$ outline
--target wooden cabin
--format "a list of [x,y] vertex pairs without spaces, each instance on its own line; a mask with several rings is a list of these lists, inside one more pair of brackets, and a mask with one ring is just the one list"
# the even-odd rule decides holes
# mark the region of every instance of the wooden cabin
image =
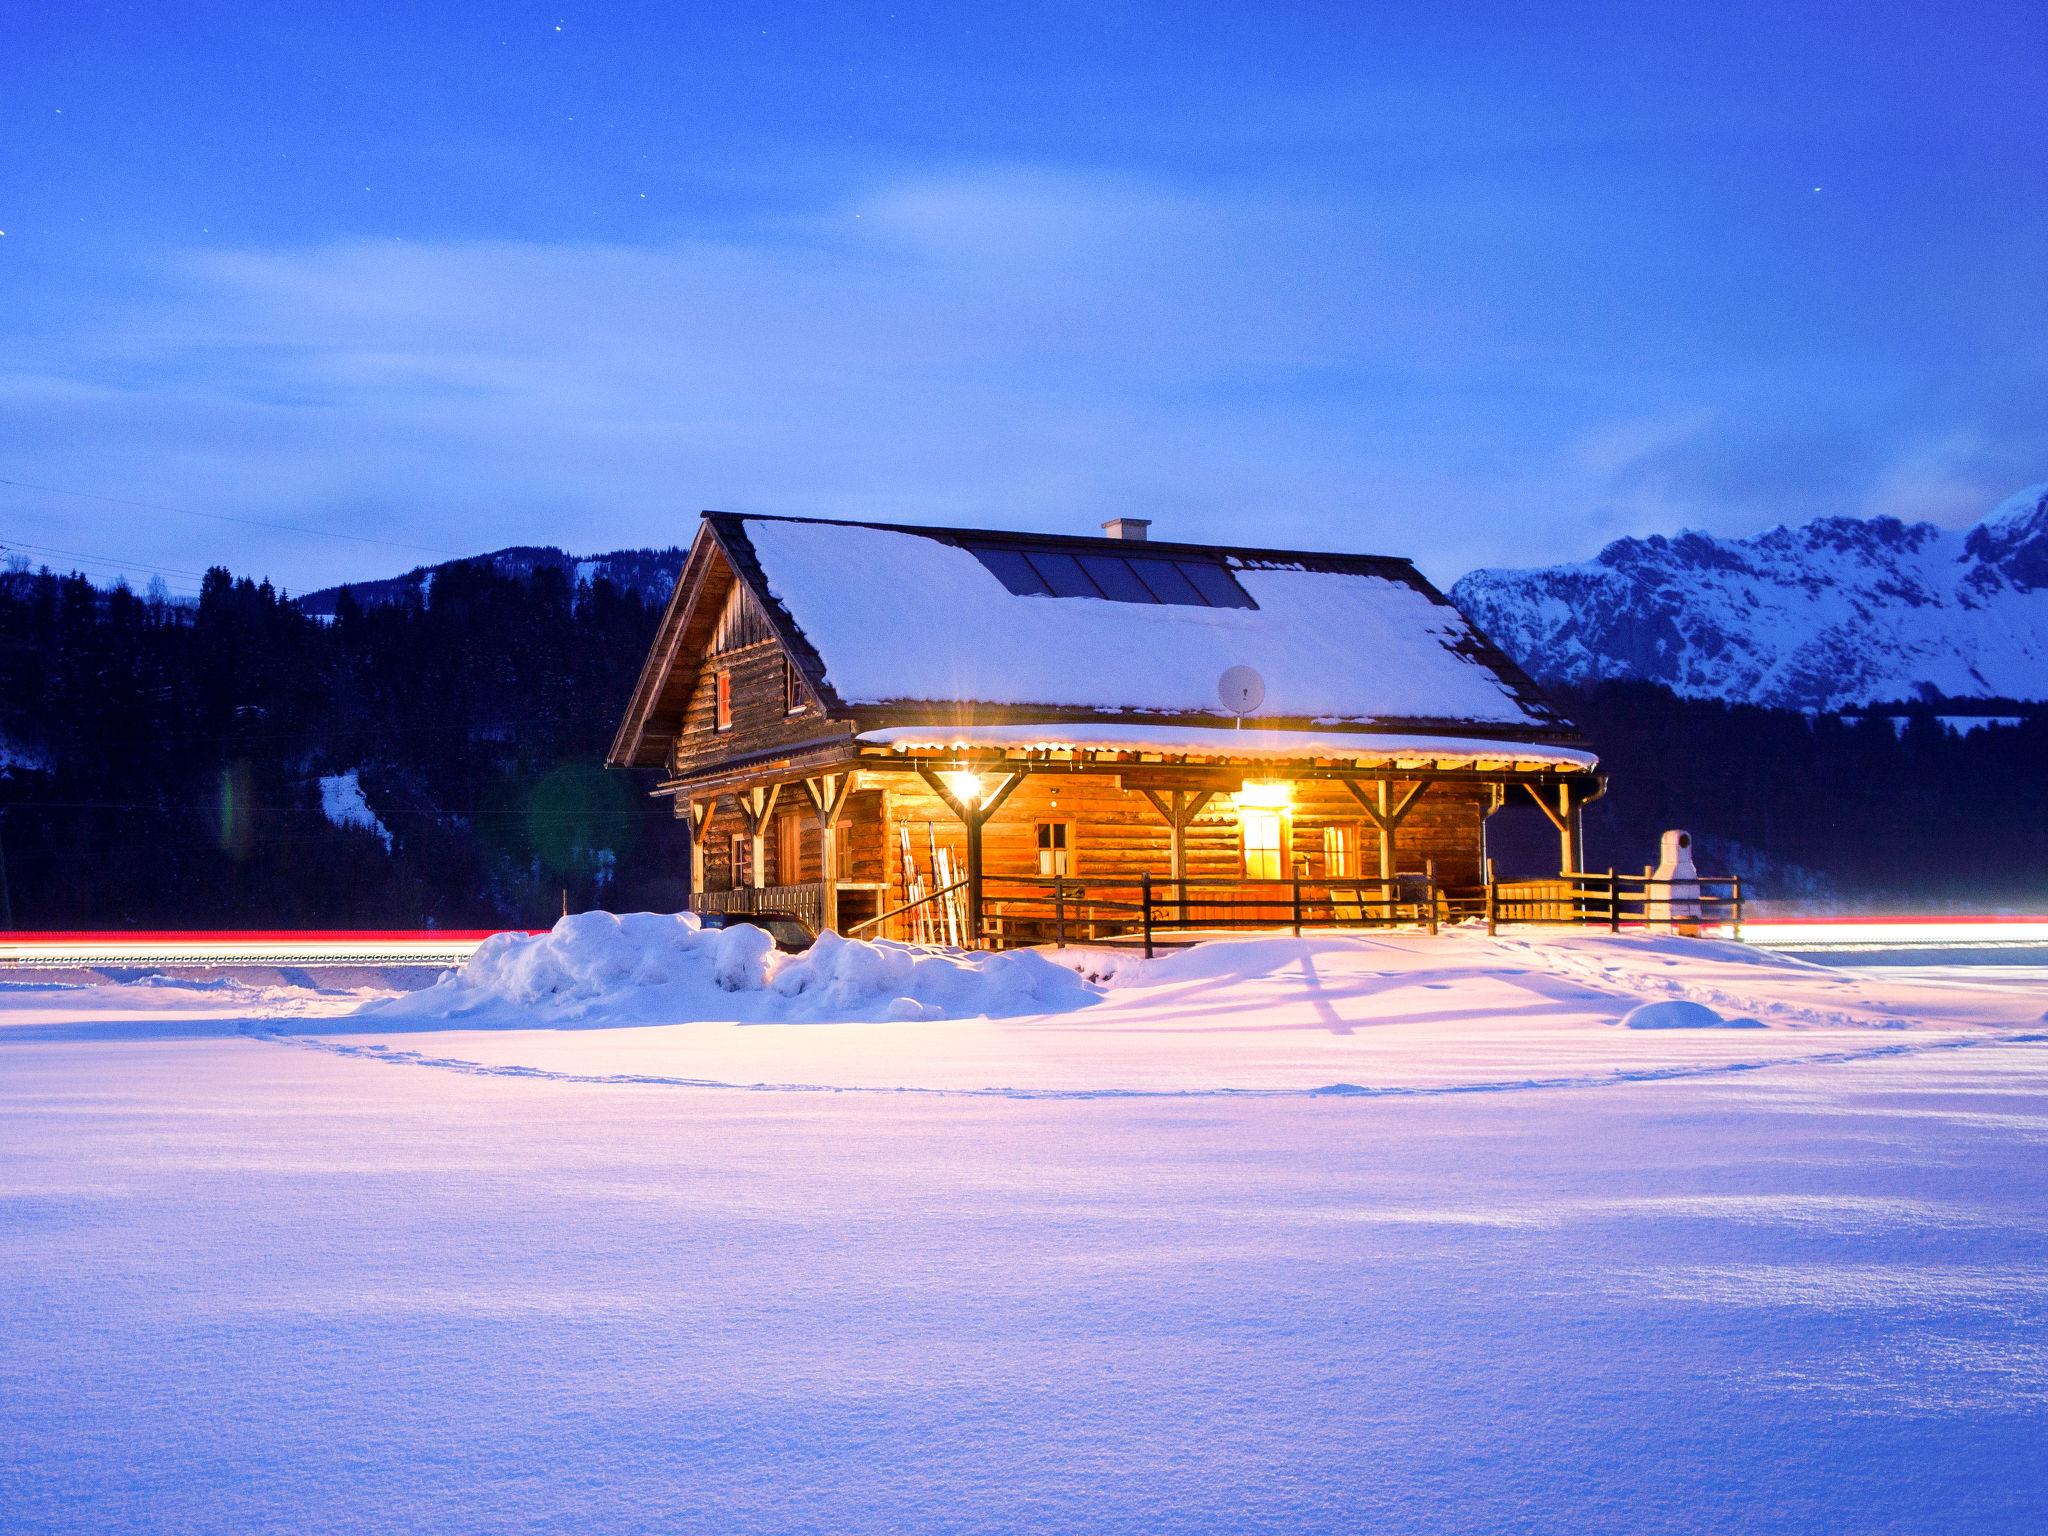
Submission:
[[1290,885],[1298,915],[1303,880],[1330,901],[1392,894],[1403,876],[1427,876],[1433,893],[1476,887],[1485,879],[1485,819],[1509,800],[1533,799],[1559,832],[1562,869],[1577,869],[1580,807],[1600,791],[1595,755],[1525,676],[1404,559],[1150,541],[1142,520],[1118,519],[1101,538],[713,513],[705,513],[609,757],[612,767],[659,770],[658,789],[691,824],[691,903],[699,910],[793,910],[821,926],[871,935],[931,934],[931,894],[954,885],[956,936],[967,942],[1025,940],[1043,932],[1050,898],[1094,932],[1116,924],[1114,889],[1162,888],[1199,908],[1210,891],[1237,891],[1277,912]]

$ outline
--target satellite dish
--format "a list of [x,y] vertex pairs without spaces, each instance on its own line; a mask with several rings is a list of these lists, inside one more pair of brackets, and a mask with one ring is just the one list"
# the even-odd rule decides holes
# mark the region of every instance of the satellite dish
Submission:
[[1226,710],[1241,719],[1257,711],[1263,703],[1266,695],[1266,685],[1261,675],[1254,669],[1245,665],[1233,665],[1222,673],[1217,686],[1218,697]]

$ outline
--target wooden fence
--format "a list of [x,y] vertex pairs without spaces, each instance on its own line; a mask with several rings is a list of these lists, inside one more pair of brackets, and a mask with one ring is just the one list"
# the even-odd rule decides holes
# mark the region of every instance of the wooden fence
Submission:
[[[1159,936],[1196,931],[1345,929],[1419,926],[1434,934],[1444,923],[1483,920],[1490,934],[1505,924],[1608,929],[1671,928],[1682,932],[1726,925],[1739,939],[1744,900],[1739,877],[1702,877],[1684,883],[1619,872],[1577,872],[1545,879],[1458,887],[1439,884],[1433,869],[1384,879],[1180,879],[1146,874],[1118,879],[993,875],[984,880],[981,943],[994,948],[1116,941],[1141,944],[1149,956]],[[822,890],[814,884],[693,893],[692,910],[718,913],[783,912],[795,915],[816,929],[822,922]],[[849,937],[883,928],[934,902],[953,898],[963,881],[848,928]]]
[[725,891],[693,892],[690,897],[690,910],[702,913],[742,914],[762,912],[787,913],[800,919],[815,931],[822,926],[822,888],[817,882],[789,886],[737,887]]
[[1322,928],[1421,927],[1434,934],[1443,923],[1480,920],[1491,934],[1503,924],[1605,928],[1611,931],[1668,925],[1680,932],[1727,924],[1739,938],[1742,913],[1741,883],[1734,877],[1702,877],[1690,882],[1659,881],[1653,876],[1579,872],[1542,881],[1491,882],[1479,887],[1445,887],[1432,871],[1384,879],[1179,880],[1149,875],[1110,881],[1065,877],[992,876],[985,881],[983,941],[993,948],[1135,939],[1150,956],[1158,936],[1196,930],[1304,930]]

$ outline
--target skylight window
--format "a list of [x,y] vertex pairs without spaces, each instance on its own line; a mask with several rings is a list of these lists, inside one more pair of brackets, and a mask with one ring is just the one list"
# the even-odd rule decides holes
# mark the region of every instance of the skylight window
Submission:
[[1192,555],[1084,551],[1079,553],[1053,545],[972,543],[965,546],[1012,594],[1063,597],[1087,597],[1120,602],[1193,606],[1252,608],[1256,605],[1222,560]]

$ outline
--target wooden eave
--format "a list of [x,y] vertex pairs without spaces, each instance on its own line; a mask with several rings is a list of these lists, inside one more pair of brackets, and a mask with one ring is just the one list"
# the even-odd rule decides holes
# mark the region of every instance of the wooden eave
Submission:
[[[839,712],[858,733],[893,728],[965,729],[980,725],[1105,725],[1140,729],[1149,726],[1236,728],[1238,717],[1217,711],[1143,711],[1048,707],[969,701],[950,702],[904,701],[856,706]],[[1376,736],[1423,735],[1490,740],[1524,741],[1536,746],[1594,750],[1568,721],[1546,726],[1516,726],[1439,717],[1408,717],[1360,722],[1272,716],[1244,720],[1246,730],[1311,731],[1321,734],[1354,734],[1367,741]]]

